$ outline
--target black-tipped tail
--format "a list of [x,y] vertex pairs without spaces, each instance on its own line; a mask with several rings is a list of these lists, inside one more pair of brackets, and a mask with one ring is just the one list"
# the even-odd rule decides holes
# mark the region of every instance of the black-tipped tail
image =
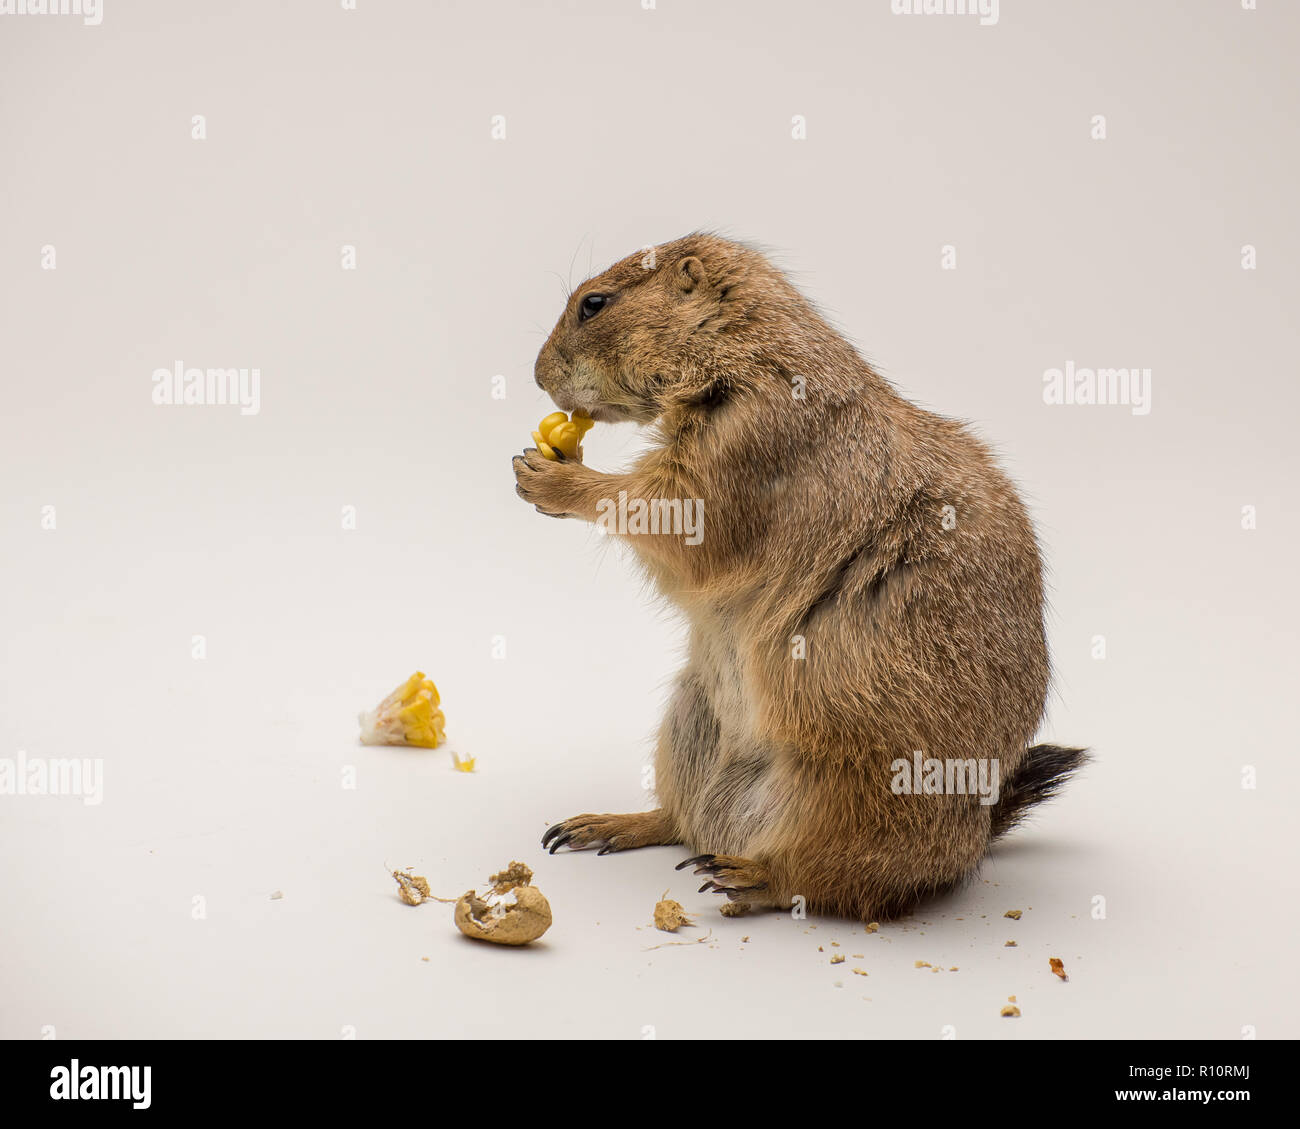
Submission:
[[1012,776],[1001,784],[998,800],[992,810],[991,839],[997,839],[1019,824],[1034,806],[1053,797],[1074,771],[1087,762],[1089,757],[1087,749],[1050,745],[1039,745],[1028,748],[1026,757]]

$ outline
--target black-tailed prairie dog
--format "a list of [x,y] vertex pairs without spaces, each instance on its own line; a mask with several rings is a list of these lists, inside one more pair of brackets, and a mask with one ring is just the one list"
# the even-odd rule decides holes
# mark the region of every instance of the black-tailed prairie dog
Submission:
[[654,445],[629,471],[616,475],[528,450],[514,460],[518,493],[544,513],[598,522],[610,516],[614,500],[692,503],[696,537],[677,529],[665,504],[657,532],[609,524],[689,622],[689,653],[658,735],[655,777],[660,807],[647,813],[576,816],[549,829],[544,845],[618,850],[681,843],[728,913],[800,902],[813,911],[875,919],[893,915],[971,875],[994,841],[1084,761],[1084,750],[1031,743],[1041,720],[1049,681],[1040,554],[1025,507],[987,448],[963,426],[903,400],[760,252],[717,236],[697,233],[624,259],[578,287],[536,360],[536,379],[560,409],[585,411],[598,421],[634,420],[653,428]]

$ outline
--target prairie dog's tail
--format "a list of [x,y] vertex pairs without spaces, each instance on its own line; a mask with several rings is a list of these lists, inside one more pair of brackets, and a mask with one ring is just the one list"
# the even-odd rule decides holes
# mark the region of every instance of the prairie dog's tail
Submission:
[[1089,760],[1087,749],[1052,745],[1037,745],[1029,748],[1026,756],[1014,774],[1002,783],[998,800],[992,809],[991,839],[996,840],[1021,822],[1032,807],[1054,796],[1072,773]]

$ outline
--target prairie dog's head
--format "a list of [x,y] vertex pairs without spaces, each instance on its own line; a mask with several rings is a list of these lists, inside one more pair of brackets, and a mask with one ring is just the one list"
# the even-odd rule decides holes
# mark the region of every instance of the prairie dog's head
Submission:
[[563,410],[583,410],[597,420],[650,422],[660,415],[670,397],[690,395],[704,378],[717,338],[753,314],[756,302],[779,286],[788,291],[788,285],[757,251],[718,236],[696,234],[631,255],[576,288],[536,361],[535,381]]

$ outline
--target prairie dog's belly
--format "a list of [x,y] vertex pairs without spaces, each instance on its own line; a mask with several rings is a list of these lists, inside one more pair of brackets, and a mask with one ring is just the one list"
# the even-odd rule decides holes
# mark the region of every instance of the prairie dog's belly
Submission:
[[774,746],[756,729],[757,709],[751,684],[747,681],[737,647],[726,629],[697,629],[691,634],[691,666],[698,684],[697,707],[713,718],[713,742],[701,742],[694,748],[674,748],[673,754],[688,761],[691,785],[682,793],[679,820],[692,846],[701,851],[745,855],[751,853],[777,820],[782,807],[779,783],[780,773]]

